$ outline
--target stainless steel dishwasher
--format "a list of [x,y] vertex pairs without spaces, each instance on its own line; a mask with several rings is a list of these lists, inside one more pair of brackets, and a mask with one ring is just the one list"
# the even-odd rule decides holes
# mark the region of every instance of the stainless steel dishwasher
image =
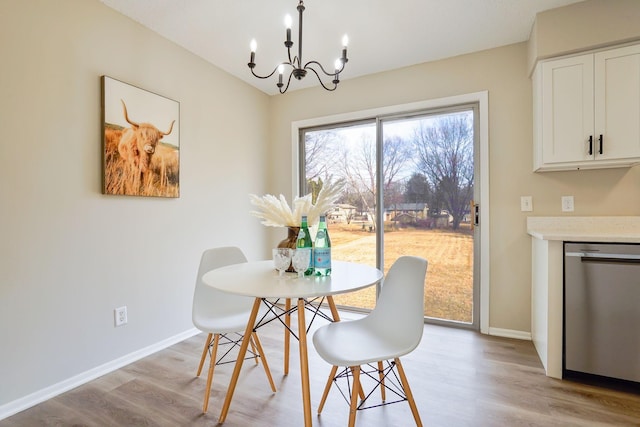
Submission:
[[634,244],[574,243],[564,242],[564,347],[563,376],[570,377],[579,374],[633,382],[640,386],[640,245]]

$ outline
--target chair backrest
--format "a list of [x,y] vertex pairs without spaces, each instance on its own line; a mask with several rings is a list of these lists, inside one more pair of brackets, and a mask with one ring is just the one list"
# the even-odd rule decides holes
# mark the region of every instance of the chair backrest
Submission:
[[247,262],[247,258],[238,247],[220,247],[205,250],[202,255],[197,275],[194,294],[192,312],[192,319],[195,326],[199,327],[201,320],[222,317],[239,313],[250,311],[253,303],[253,298],[245,297],[231,294],[217,290],[205,284],[202,280],[202,276],[210,270],[228,265]]
[[427,260],[413,256],[402,256],[396,260],[387,273],[382,284],[382,288],[375,307],[366,319],[376,331],[387,339],[411,351],[420,343],[424,327],[424,291],[427,266]]

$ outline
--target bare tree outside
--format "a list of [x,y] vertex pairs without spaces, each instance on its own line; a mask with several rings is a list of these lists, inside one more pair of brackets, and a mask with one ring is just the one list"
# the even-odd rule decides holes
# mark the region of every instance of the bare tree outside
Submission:
[[333,162],[327,161],[331,158],[336,145],[336,142],[339,138],[336,132],[331,130],[321,131],[305,132],[305,172],[307,182],[321,180],[325,180],[333,174],[332,168]]
[[438,117],[430,121],[421,121],[415,130],[414,139],[416,157],[416,167],[425,176],[435,192],[435,196],[432,200],[432,209],[444,208],[453,216],[453,230],[458,229],[462,220],[467,213],[473,196],[474,175],[473,160],[473,133],[472,120],[469,113],[458,113]]
[[[375,224],[376,205],[378,194],[376,182],[377,166],[375,141],[372,134],[363,134],[356,146],[350,146],[343,144],[340,166],[341,170],[338,174],[348,183],[350,192],[358,194],[365,211],[371,216],[374,228]],[[403,139],[395,136],[384,140],[383,145],[383,163],[382,167],[385,204],[401,202],[402,193],[401,180],[401,175],[410,157],[410,145]]]
[[406,168],[405,167],[411,157],[411,153],[409,141],[398,136],[392,136],[383,140],[383,177],[385,206],[394,203],[402,202],[402,189],[401,184],[404,178],[403,174]]
[[[474,191],[474,141],[473,128],[474,112],[469,109],[420,114],[378,120],[354,122],[304,131],[305,191],[315,194],[328,182],[341,181],[345,184],[337,206],[328,218],[332,244],[332,254],[336,260],[356,262],[378,266],[385,271],[400,256],[410,254],[429,259],[429,273],[425,289],[424,312],[427,318],[466,323],[472,323],[474,283],[473,277],[474,231],[467,215]],[[338,305],[367,310],[375,307],[376,289],[372,287],[357,292],[333,297]],[[377,152],[377,135],[382,137],[381,153]],[[379,206],[380,190],[384,196],[383,205]]]
[[371,218],[375,219],[376,185],[376,166],[375,141],[369,134],[362,134],[359,140],[352,145],[346,144],[342,145],[340,158],[338,163],[340,167],[340,174],[345,180],[349,192],[357,196],[358,200],[362,207],[362,212],[366,212]]

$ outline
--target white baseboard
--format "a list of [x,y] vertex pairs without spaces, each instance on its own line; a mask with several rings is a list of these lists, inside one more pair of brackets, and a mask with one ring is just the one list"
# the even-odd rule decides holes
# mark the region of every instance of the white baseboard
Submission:
[[198,329],[194,328],[168,338],[164,340],[111,361],[79,374],[60,382],[3,405],[0,408],[0,420],[15,414],[56,396],[116,370],[136,361],[173,345],[200,333]]
[[519,331],[515,330],[496,328],[489,328],[489,335],[496,336],[532,341],[532,337],[530,332]]

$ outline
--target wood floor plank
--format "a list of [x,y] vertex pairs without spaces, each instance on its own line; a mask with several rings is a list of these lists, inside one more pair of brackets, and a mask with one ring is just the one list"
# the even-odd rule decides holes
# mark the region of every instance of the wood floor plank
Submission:
[[[420,347],[402,360],[424,425],[432,427],[521,426],[640,426],[640,394],[629,393],[546,377],[532,342],[481,335],[471,331],[426,325]],[[206,334],[191,338],[1,421],[0,427],[47,426],[216,426],[233,365],[217,366],[207,415],[201,413],[206,377],[195,376]],[[283,374],[283,357],[282,326],[272,323],[258,331],[271,368],[277,392],[271,391],[262,367],[248,362],[243,367],[224,427],[268,426],[291,427],[303,425],[298,356],[295,340],[292,344],[289,376]],[[330,392],[321,415],[315,414],[330,367],[309,347],[311,400],[314,426],[329,427],[347,425],[348,407],[344,399],[335,388]],[[404,402],[358,412],[356,425],[369,427],[412,426],[413,418],[408,404]]]

